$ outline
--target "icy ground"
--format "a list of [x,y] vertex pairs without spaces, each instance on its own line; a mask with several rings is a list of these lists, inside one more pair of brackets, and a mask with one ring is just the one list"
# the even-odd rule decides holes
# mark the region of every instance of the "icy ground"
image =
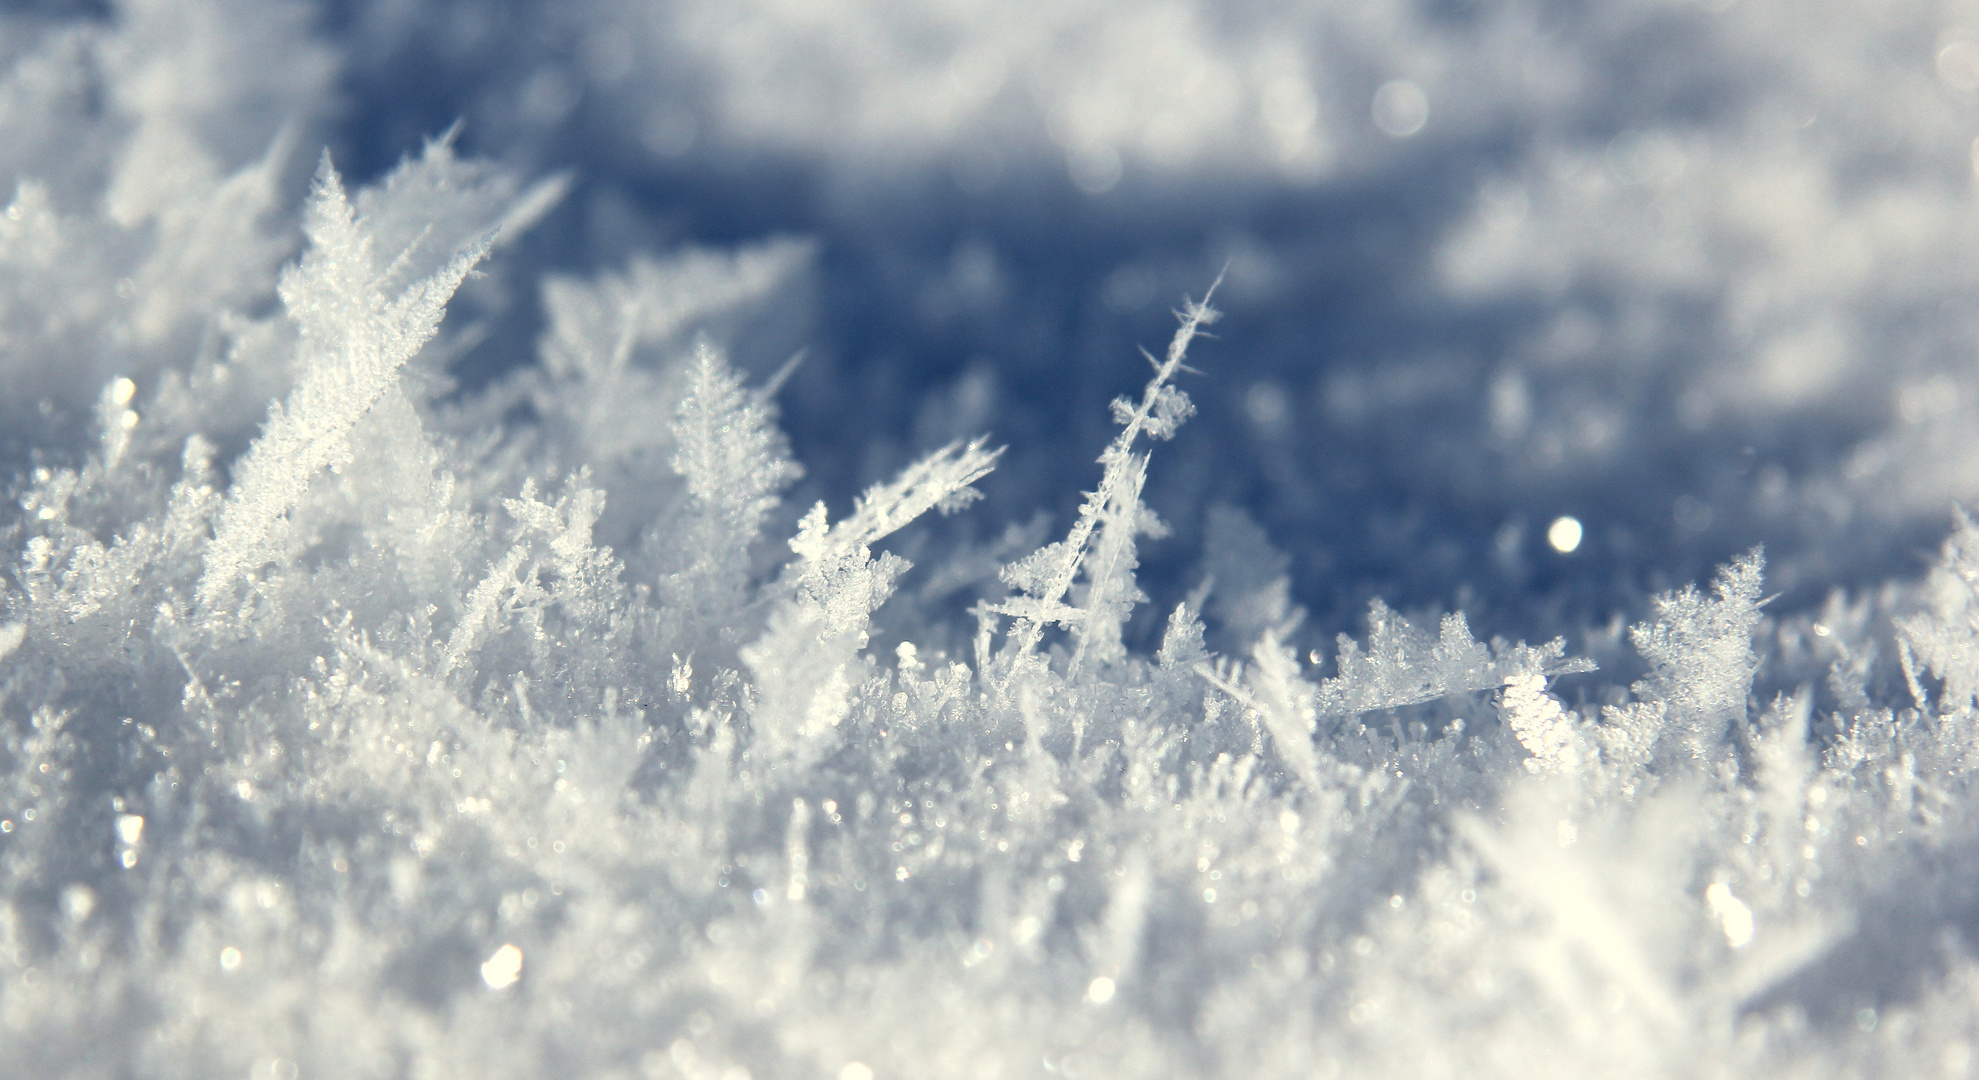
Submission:
[[1957,507],[1979,499],[1979,16],[1954,3],[1756,0],[1228,3],[1079,0],[1043,5],[774,0],[40,0],[0,8],[0,622],[0,1076],[141,1078],[1646,1077],[1967,1077],[1979,1023],[1979,529]]

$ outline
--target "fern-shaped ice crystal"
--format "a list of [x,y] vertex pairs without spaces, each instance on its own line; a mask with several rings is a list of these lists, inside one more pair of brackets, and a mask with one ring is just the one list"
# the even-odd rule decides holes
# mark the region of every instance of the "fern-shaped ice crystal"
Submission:
[[284,403],[272,404],[261,435],[236,466],[232,488],[221,511],[196,594],[201,608],[211,613],[276,553],[289,513],[300,503],[313,478],[325,468],[337,468],[351,459],[350,430],[394,384],[401,368],[436,332],[449,298],[490,247],[486,237],[458,252],[436,272],[391,296],[385,291],[399,260],[380,269],[365,221],[356,215],[326,152],[319,167],[305,225],[311,250],[282,276],[279,296],[301,330],[300,380]]

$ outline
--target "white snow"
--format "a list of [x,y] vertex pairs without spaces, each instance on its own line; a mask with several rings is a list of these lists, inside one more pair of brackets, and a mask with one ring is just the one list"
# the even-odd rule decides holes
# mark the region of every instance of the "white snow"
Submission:
[[[1550,5],[1072,3],[1021,23],[982,3],[522,4],[538,36],[499,35],[482,6],[355,4],[341,24],[300,3],[122,0],[101,15],[36,4],[0,15],[0,164],[15,182],[0,230],[0,1076],[657,1077],[1963,1076],[1972,1068],[1979,691],[1979,527],[1957,511],[1935,562],[1851,589],[1817,587],[1854,549],[1803,545],[1772,564],[1743,532],[1710,581],[1626,576],[1596,496],[1703,441],[1816,444],[1788,467],[1740,452],[1715,490],[1647,491],[1675,543],[1775,521],[1865,529],[1889,543],[1979,491],[1972,447],[1973,109],[1979,107],[1979,24],[1950,6],[1645,2],[1569,11]],[[980,198],[1041,161],[1083,195],[1152,213],[1167,190],[1375,191],[1430,159],[1475,172],[1475,195],[1416,235],[1417,299],[1515,307],[1498,353],[1409,354],[1287,382],[1206,333],[1300,309],[1317,255],[1235,238],[1198,274],[1142,390],[1053,430],[948,431],[996,414],[994,377],[930,393],[914,453],[844,418],[846,452],[881,465],[856,501],[808,483],[781,425],[793,367],[737,360],[752,327],[798,323],[810,280],[843,268],[842,251],[768,231],[728,250],[672,242],[572,172],[532,170],[556,130],[603,117],[632,154],[781,154],[883,234],[888,171],[940,168]],[[1358,506],[1395,561],[1432,576],[1453,559],[1421,522],[1481,482],[1517,507],[1484,541],[1529,611],[1459,589],[1449,610],[1398,609],[1346,581],[1364,621],[1325,642],[1294,573],[1335,539],[1272,535],[1270,505],[1214,472],[1240,449],[1284,492],[1436,468],[1447,499]],[[469,155],[443,132],[377,179],[347,185],[330,157],[341,85],[430,15],[459,54],[481,57],[514,154]],[[1091,464],[1062,521],[975,521],[1026,437]],[[1012,337],[1076,329],[1026,315],[993,247],[962,248],[922,316],[973,310]],[[535,362],[463,387],[451,367],[531,294],[545,317]],[[567,198],[640,249],[550,268],[524,241]],[[1603,620],[1576,620],[1541,575],[1610,569],[1633,593]],[[1315,416],[1398,450],[1397,462],[1300,458],[1294,431]],[[1174,491],[1203,545],[1179,588],[1155,584]],[[1154,295],[1153,283],[1113,268],[1107,295]],[[1546,626],[1536,646],[1491,631]],[[1402,423],[1424,401],[1447,423]]]

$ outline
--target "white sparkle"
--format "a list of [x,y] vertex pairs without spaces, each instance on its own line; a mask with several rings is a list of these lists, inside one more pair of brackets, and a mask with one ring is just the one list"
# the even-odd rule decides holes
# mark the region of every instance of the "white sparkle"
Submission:
[[523,953],[515,944],[503,944],[480,967],[480,975],[486,985],[492,990],[504,990],[515,984],[519,979],[523,964]]
[[1715,882],[1707,888],[1705,896],[1708,907],[1719,919],[1728,943],[1734,949],[1741,948],[1751,941],[1755,932],[1755,921],[1751,908],[1733,894],[1729,886],[1723,882]]
[[1547,537],[1549,544],[1560,553],[1572,553],[1581,545],[1584,531],[1582,524],[1573,516],[1560,516],[1548,528]]

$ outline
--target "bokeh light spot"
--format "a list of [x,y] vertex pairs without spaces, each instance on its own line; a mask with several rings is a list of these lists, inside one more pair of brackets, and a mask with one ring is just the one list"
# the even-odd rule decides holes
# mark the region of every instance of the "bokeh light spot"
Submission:
[[1552,522],[1547,531],[1547,540],[1554,549],[1563,554],[1573,553],[1581,544],[1584,532],[1582,524],[1575,517],[1563,515]]

